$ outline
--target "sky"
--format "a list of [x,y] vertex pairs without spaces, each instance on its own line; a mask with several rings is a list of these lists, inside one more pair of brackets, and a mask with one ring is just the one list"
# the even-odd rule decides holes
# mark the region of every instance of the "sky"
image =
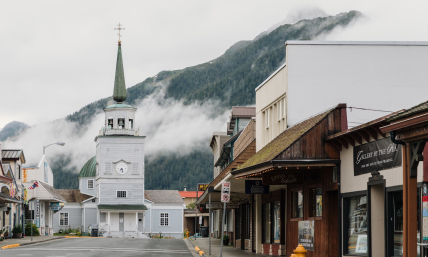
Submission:
[[[0,11],[0,89],[1,95],[0,128],[14,120],[24,122],[35,127],[16,143],[9,143],[7,147],[19,147],[31,139],[35,146],[29,153],[36,153],[41,146],[55,140],[68,139],[68,150],[85,149],[87,140],[92,141],[102,124],[102,113],[94,118],[92,129],[82,138],[86,141],[70,143],[74,136],[71,123],[57,123],[56,131],[42,130],[47,122],[59,119],[78,110],[87,104],[112,95],[113,88],[118,36],[114,29],[120,21],[125,29],[122,33],[122,47],[126,85],[130,87],[163,70],[175,70],[207,62],[221,55],[232,45],[241,40],[250,40],[275,25],[312,15],[314,9],[333,15],[352,10],[361,11],[366,17],[345,29],[339,29],[326,36],[324,40],[381,40],[428,41],[428,17],[425,13],[428,5],[422,1],[391,2],[387,1],[355,1],[327,0],[321,1],[255,1],[251,0],[233,1],[176,1],[137,1],[3,1]],[[166,115],[173,111],[190,110],[179,102],[168,102],[164,110],[148,99],[139,105],[146,113],[141,113],[140,125],[155,124],[159,116],[148,121],[148,110],[155,110]],[[224,130],[228,114],[211,119],[205,114],[191,113],[209,126],[198,129],[203,132],[204,138],[215,130]],[[187,122],[190,116],[180,116],[163,125],[178,126]],[[83,151],[85,158],[95,151],[90,147]],[[153,141],[153,151],[157,151],[156,145],[163,141]],[[193,137],[192,133],[183,137],[182,147],[185,140]],[[209,109],[213,103],[207,103],[205,107]],[[189,132],[183,127],[182,132]]]

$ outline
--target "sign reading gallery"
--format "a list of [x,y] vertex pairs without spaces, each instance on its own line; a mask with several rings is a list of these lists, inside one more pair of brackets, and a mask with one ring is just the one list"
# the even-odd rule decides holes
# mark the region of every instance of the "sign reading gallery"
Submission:
[[355,176],[359,175],[401,166],[402,164],[402,150],[401,145],[397,145],[393,143],[389,137],[354,147],[353,155],[354,167],[354,174]]

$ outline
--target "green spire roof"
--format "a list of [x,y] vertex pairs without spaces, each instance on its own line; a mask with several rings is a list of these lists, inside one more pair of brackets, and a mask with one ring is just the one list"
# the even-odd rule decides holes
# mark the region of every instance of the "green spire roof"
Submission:
[[78,178],[85,177],[95,177],[96,175],[96,156],[94,156],[86,162],[86,163],[82,168],[79,174]]
[[113,97],[114,101],[121,103],[122,102],[126,100],[127,96],[125,82],[123,64],[122,58],[121,45],[120,41],[119,40],[116,68]]

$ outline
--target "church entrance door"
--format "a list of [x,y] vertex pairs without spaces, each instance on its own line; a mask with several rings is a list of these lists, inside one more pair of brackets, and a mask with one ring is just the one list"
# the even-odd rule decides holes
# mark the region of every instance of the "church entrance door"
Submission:
[[119,231],[119,213],[110,213],[110,231]]
[[135,232],[136,230],[136,214],[134,213],[125,213],[124,216],[124,228],[126,232],[130,231]]

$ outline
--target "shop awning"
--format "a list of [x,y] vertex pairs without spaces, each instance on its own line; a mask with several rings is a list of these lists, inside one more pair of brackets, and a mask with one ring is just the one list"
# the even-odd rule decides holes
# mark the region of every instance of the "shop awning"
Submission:
[[0,203],[21,203],[21,201],[15,198],[13,198],[3,193],[0,193]]
[[144,205],[122,205],[118,204],[120,205],[98,205],[98,209],[101,210],[147,210],[147,207]]

